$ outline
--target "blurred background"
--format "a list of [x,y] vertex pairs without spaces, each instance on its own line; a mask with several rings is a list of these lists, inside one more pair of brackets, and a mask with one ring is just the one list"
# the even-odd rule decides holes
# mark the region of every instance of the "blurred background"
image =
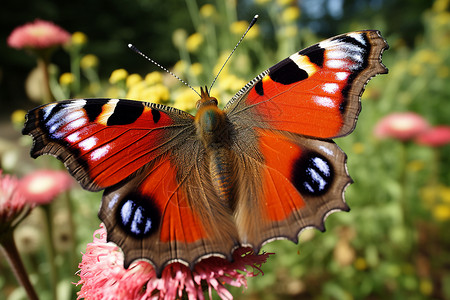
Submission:
[[[236,299],[450,299],[450,172],[449,128],[450,124],[450,0],[289,0],[203,1],[187,0],[85,1],[24,0],[3,2],[0,14],[0,163],[3,172],[20,177],[42,168],[60,168],[59,162],[52,158],[30,159],[31,138],[21,136],[24,112],[40,104],[43,98],[42,77],[37,68],[36,55],[7,46],[7,38],[15,28],[36,19],[51,21],[71,33],[71,41],[53,52],[50,61],[50,87],[55,100],[85,97],[120,97],[162,103],[192,111],[197,97],[192,91],[128,49],[127,44],[132,43],[152,58],[178,75],[195,87],[210,83],[254,15],[259,14],[260,18],[236,52],[219,78],[212,93],[224,104],[247,82],[267,68],[298,50],[335,35],[360,29],[379,29],[391,47],[383,55],[383,62],[389,70],[389,74],[372,78],[362,98],[362,111],[354,134],[336,141],[348,156],[348,170],[355,183],[348,187],[345,197],[352,211],[335,213],[327,219],[325,234],[311,229],[302,233],[299,246],[287,241],[279,241],[265,245],[264,250],[275,253],[262,268],[264,275],[249,279],[247,290],[230,288]],[[38,207],[15,231],[15,239],[24,262],[42,299],[49,299],[51,293],[48,280],[52,268],[57,268],[59,299],[74,299],[78,288],[71,283],[79,280],[75,273],[84,251],[100,221],[96,217],[102,193],[87,193],[76,185],[44,207]],[[0,256],[0,299],[25,299],[4,258]],[[54,265],[48,261],[48,247],[54,247]]]

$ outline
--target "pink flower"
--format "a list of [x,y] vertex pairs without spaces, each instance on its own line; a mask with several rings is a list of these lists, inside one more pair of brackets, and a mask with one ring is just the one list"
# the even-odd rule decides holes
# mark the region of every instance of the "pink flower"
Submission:
[[375,136],[379,138],[386,138],[388,137],[397,139],[402,141],[406,141],[414,138],[425,131],[428,130],[429,126],[428,122],[424,118],[419,115],[415,113],[409,112],[403,113],[393,113],[383,118],[376,124],[374,132]]
[[61,193],[69,189],[72,184],[72,178],[68,175],[66,171],[44,170],[40,170],[29,174],[23,178],[20,183],[21,188],[24,195],[28,201],[38,204],[46,204],[50,202],[57,196]]
[[[145,261],[134,262],[128,269],[124,269],[123,264],[124,257],[118,246],[106,242],[106,231],[101,223],[100,228],[94,234],[94,242],[88,244],[86,251],[79,266],[80,281],[76,285],[83,285],[78,293],[78,299],[172,299],[181,298],[184,293],[190,299],[204,299],[203,286],[207,286],[210,299],[214,288],[222,299],[233,299],[232,294],[225,288],[224,283],[234,286],[246,286],[246,277],[251,277],[261,273],[260,267],[267,259],[271,253],[266,253],[259,255],[255,254],[248,248],[240,248],[234,253],[232,262],[216,257],[210,257],[199,262],[192,271],[187,267],[179,263],[172,263],[163,270],[161,278],[157,278],[156,274],[151,264]],[[248,266],[258,271],[249,271]]]
[[20,187],[20,181],[16,178],[12,176],[8,175],[3,175],[0,169],[0,242],[1,240],[1,235],[14,228],[17,224],[26,214],[32,207],[34,205],[29,205],[25,196],[24,196]]
[[15,28],[10,35],[7,40],[8,45],[13,48],[21,49],[26,48],[39,49],[43,49],[61,45],[69,41],[71,36],[68,32],[51,22],[37,19],[37,20]]
[[415,141],[419,144],[420,144],[433,147],[437,147],[445,145],[450,143],[450,126],[447,126],[443,125],[441,126],[437,126],[430,129],[422,133],[417,137]]

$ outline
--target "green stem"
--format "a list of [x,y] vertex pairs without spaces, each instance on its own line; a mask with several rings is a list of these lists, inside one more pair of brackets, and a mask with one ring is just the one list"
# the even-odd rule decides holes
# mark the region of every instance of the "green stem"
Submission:
[[33,288],[23,264],[17,249],[13,236],[13,231],[9,231],[11,232],[6,233],[4,237],[0,246],[10,265],[17,280],[23,287],[27,293],[28,299],[35,300],[39,299],[34,288]]
[[49,59],[47,59],[45,55],[38,57],[38,67],[41,71],[43,75],[43,86],[44,90],[43,101],[44,104],[52,102],[56,101],[55,100],[51,91],[50,86],[49,65]]
[[52,217],[51,208],[51,204],[47,204],[42,206],[44,210],[46,219],[47,227],[46,247],[48,259],[48,261],[50,268],[50,283],[52,295],[52,299],[57,300],[57,279],[58,275],[57,274],[57,270],[55,262],[55,250],[53,242]]

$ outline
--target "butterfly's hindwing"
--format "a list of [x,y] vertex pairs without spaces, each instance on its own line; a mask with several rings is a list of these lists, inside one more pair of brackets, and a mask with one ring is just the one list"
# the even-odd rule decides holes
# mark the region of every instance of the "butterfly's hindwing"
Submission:
[[[252,246],[257,249],[263,244],[273,239],[287,238],[297,242],[298,233],[304,228],[313,227],[323,230],[325,217],[332,211],[349,209],[343,198],[343,193],[347,185],[352,182],[345,168],[346,156],[334,142],[330,141],[306,138],[298,135],[292,134],[287,135],[276,131],[257,130],[259,136],[258,151],[264,160],[249,159],[247,155],[242,156],[246,165],[256,170],[260,175],[258,180],[251,180],[243,178],[238,182],[244,186],[238,196],[236,215],[237,228],[244,243]],[[259,197],[251,197],[255,190]]]

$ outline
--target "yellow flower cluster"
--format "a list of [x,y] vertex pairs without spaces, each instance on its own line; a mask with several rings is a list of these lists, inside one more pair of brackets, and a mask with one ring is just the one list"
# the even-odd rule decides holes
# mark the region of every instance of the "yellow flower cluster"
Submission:
[[450,186],[439,185],[437,186],[429,186],[421,190],[421,197],[425,204],[430,210],[435,219],[439,221],[450,221]]

